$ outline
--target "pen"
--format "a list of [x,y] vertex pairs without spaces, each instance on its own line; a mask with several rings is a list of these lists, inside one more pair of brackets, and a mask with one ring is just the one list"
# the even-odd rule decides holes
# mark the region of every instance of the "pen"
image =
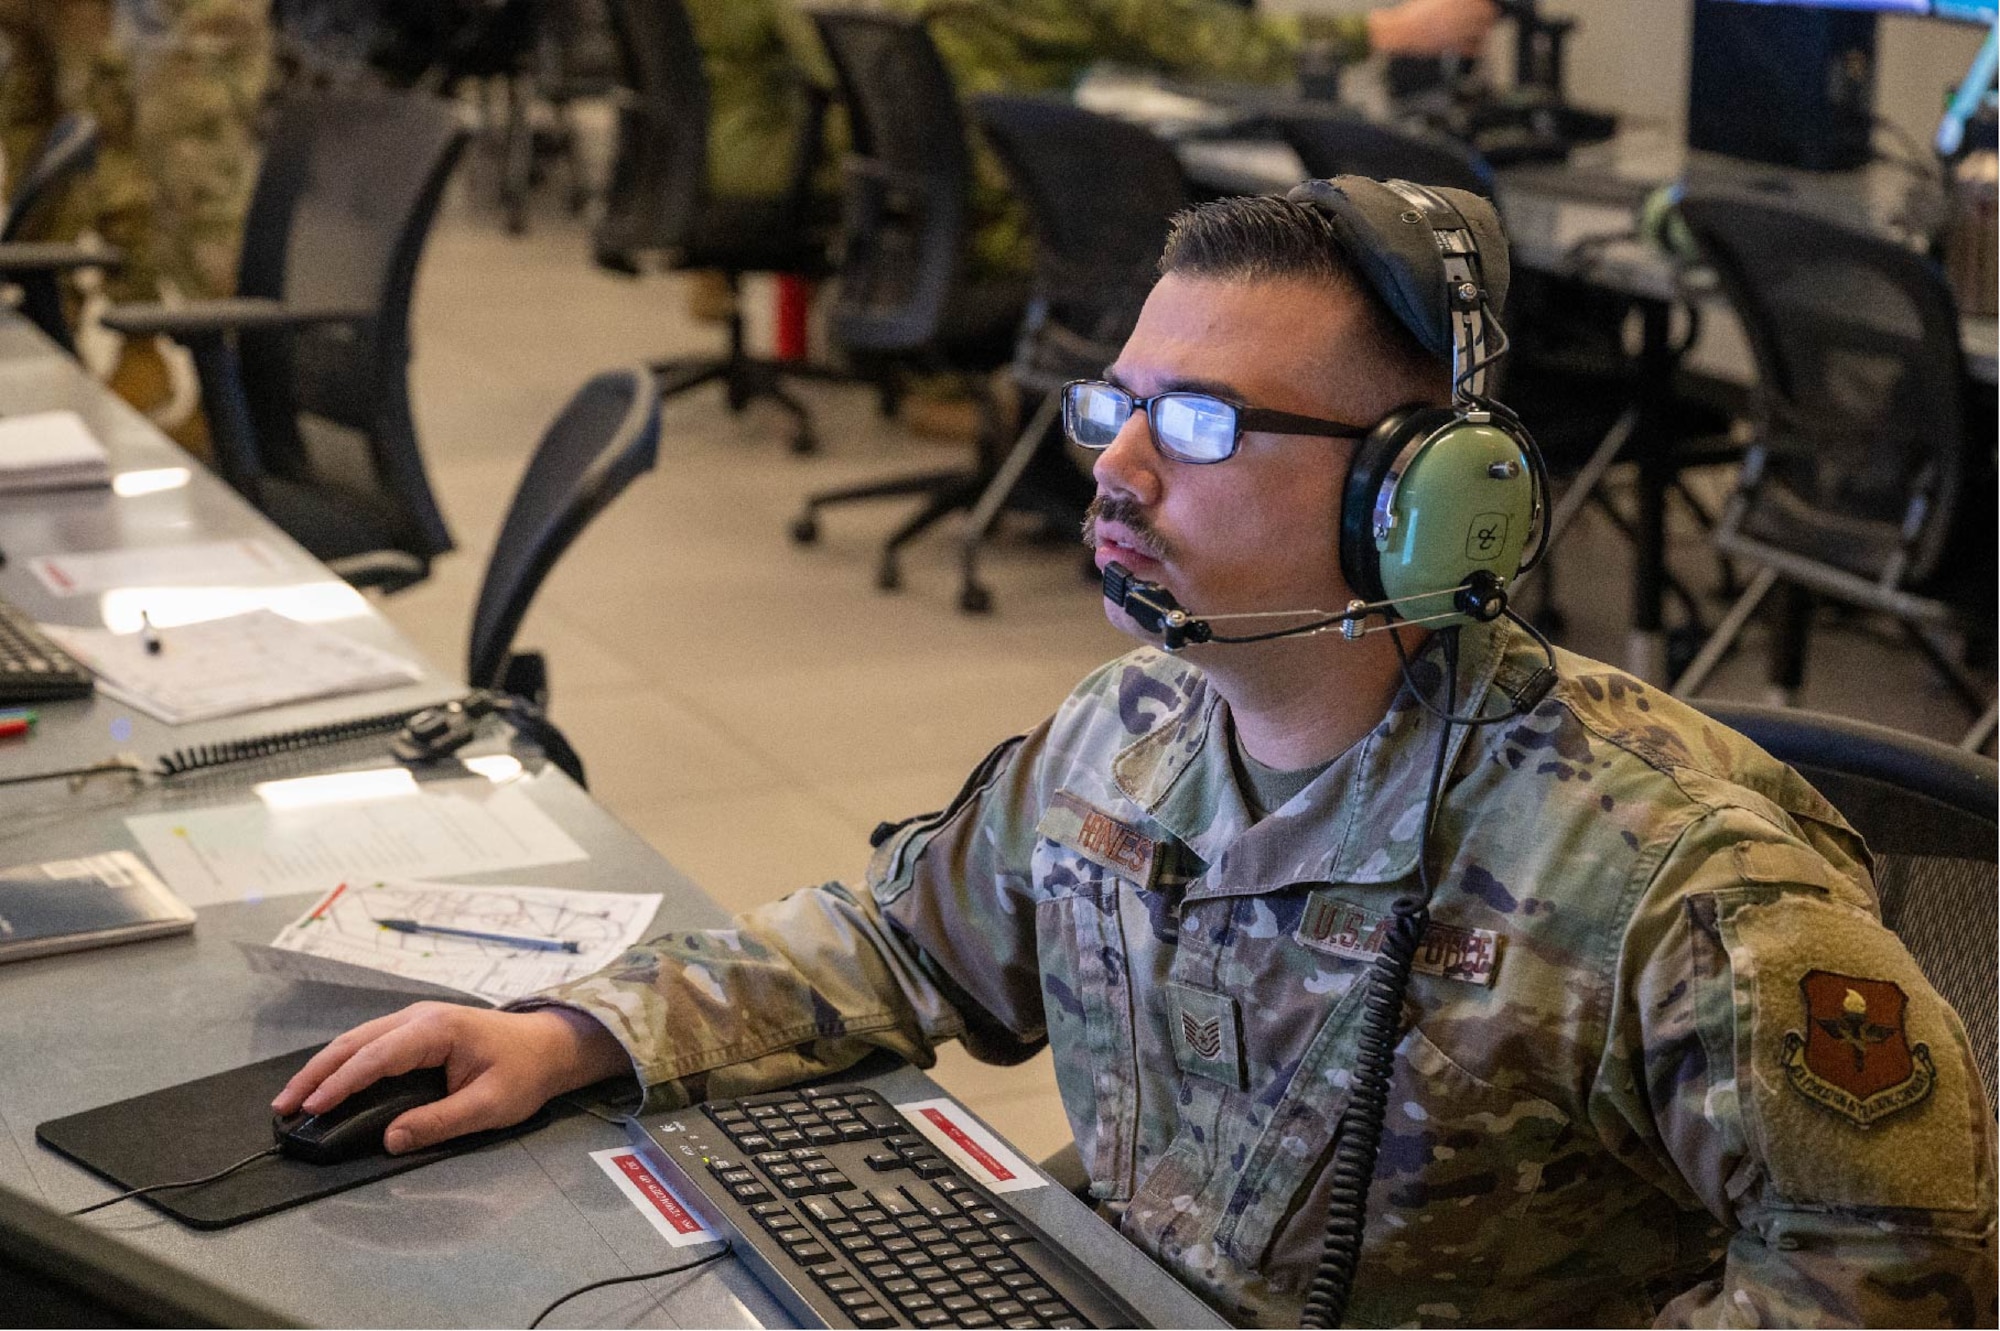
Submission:
[[151,655],[158,655],[162,649],[162,643],[158,632],[146,611],[141,610],[141,642],[146,652]]
[[510,935],[444,926],[427,925],[411,919],[380,919],[375,922],[383,928],[406,934],[427,934],[465,938],[498,943],[519,948],[575,954],[580,951],[580,945],[576,941]]
[[0,738],[14,738],[29,733],[38,716],[34,711],[18,710],[0,710]]

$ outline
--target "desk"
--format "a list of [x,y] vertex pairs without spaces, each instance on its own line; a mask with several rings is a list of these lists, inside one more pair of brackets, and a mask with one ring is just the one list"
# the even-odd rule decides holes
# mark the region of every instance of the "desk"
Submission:
[[[675,1264],[699,1250],[671,1250],[604,1176],[588,1153],[626,1144],[619,1127],[578,1114],[533,1134],[223,1231],[191,1232],[140,1203],[124,1203],[87,1222],[296,1320],[334,1325],[522,1325],[554,1297],[592,1281]],[[313,1044],[403,1004],[395,995],[299,984],[252,973],[235,944],[268,942],[311,898],[297,896],[203,907],[195,934],[0,966],[0,1181],[61,1210],[106,1196],[105,1183],[34,1142],[36,1123]],[[11,865],[136,846],[122,820],[129,815],[244,800],[259,778],[384,763],[379,738],[144,786],[103,779],[75,791],[59,781],[0,788],[0,861]],[[589,853],[589,860],[469,879],[527,881],[558,887],[660,892],[665,900],[654,927],[702,928],[725,923],[723,911],[557,771],[530,759],[515,783]],[[7,594],[23,594],[14,553],[74,532],[75,548],[247,534],[292,548],[239,499],[198,473],[171,504],[129,519],[114,496],[68,497],[53,516],[32,505],[0,507],[0,544],[10,552]],[[783,1312],[738,1263],[723,1261],[678,1278],[595,1291],[564,1305],[550,1325],[727,1326],[782,1324]],[[17,323],[0,319],[0,409],[76,405],[112,445],[118,465],[180,465],[172,448]],[[1087,1253],[1092,1267],[1147,1317],[1165,1326],[1224,1324],[1059,1185],[1012,1194],[1009,1200],[1060,1242]],[[38,737],[53,753],[93,745],[103,702]],[[456,691],[448,677],[432,671],[419,686],[347,701],[367,712]],[[867,1078],[897,1103],[942,1093],[906,1066]],[[366,603],[342,628],[415,657]],[[163,727],[150,738],[172,748],[184,737]],[[299,572],[329,576],[307,559]]]
[[[1577,149],[1567,163],[1522,164],[1496,172],[1496,199],[1507,222],[1513,261],[1520,266],[1578,279],[1637,298],[1640,318],[1637,415],[1619,451],[1637,464],[1635,557],[1631,593],[1633,620],[1623,665],[1635,675],[1664,684],[1668,679],[1664,618],[1667,493],[1673,477],[1668,449],[1651,443],[1667,405],[1662,396],[1672,368],[1670,314],[1673,303],[1691,301],[1742,345],[1741,330],[1709,273],[1679,271],[1670,257],[1630,237],[1638,204],[1652,188],[1675,180],[1741,186],[1809,207],[1857,227],[1885,227],[1901,208],[1909,177],[1905,168],[1880,164],[1860,172],[1833,175],[1775,168],[1694,151],[1656,126],[1625,128],[1611,140]],[[1287,144],[1255,138],[1187,138],[1175,146],[1191,178],[1220,193],[1276,192],[1304,178],[1304,167]],[[1990,316],[1961,318],[1960,335],[1970,378],[1991,388],[1996,382],[1996,320]],[[1751,370],[1746,357],[1735,377],[1747,381]]]

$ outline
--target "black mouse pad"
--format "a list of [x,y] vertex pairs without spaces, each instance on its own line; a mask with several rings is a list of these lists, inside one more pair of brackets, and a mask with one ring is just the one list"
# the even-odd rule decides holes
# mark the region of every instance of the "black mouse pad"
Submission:
[[[322,1046],[316,1046],[40,1124],[36,1139],[125,1189],[206,1176],[274,1144],[270,1101]],[[197,1229],[218,1229],[295,1206],[539,1128],[553,1116],[548,1106],[530,1119],[511,1128],[471,1135],[402,1156],[375,1155],[332,1165],[315,1165],[280,1157],[262,1159],[215,1183],[163,1191],[141,1199]]]

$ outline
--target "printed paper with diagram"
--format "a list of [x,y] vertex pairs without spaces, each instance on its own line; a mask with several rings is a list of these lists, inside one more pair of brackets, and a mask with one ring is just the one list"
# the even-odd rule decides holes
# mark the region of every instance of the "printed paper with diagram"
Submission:
[[343,882],[280,934],[269,947],[245,946],[255,970],[301,979],[402,992],[475,996],[496,1006],[600,969],[644,936],[661,902],[661,895],[576,891],[526,886],[480,886],[403,880]]

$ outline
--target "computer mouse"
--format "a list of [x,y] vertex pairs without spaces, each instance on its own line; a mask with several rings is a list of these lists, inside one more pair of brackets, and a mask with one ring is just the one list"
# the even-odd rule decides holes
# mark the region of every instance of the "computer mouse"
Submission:
[[282,1155],[315,1164],[332,1164],[384,1152],[383,1137],[389,1124],[407,1110],[442,1099],[448,1092],[443,1068],[432,1067],[380,1079],[350,1095],[339,1104],[320,1114],[295,1113],[287,1116],[273,1116],[273,1132]]

